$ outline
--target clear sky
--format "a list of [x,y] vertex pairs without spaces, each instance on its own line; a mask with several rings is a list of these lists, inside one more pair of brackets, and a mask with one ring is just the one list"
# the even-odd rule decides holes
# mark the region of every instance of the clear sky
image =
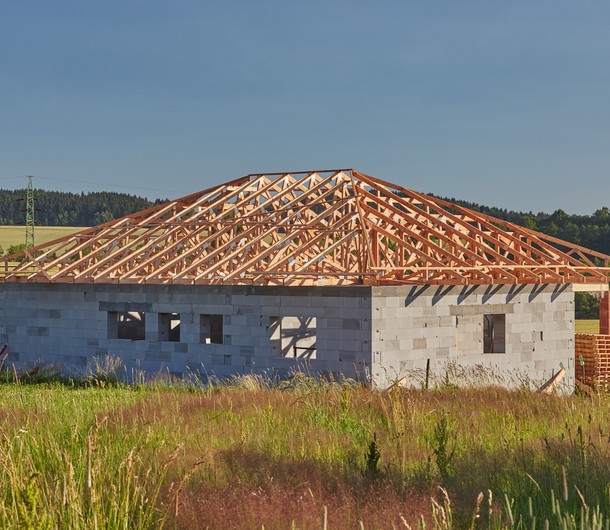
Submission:
[[24,175],[34,175],[36,187],[73,191],[112,190],[171,199],[252,172],[351,167],[415,190],[518,210],[551,211],[561,208],[571,213],[589,213],[610,203],[610,2],[581,0],[323,0],[292,1],[132,0],[3,0],[0,4],[0,187],[13,189],[25,185]]

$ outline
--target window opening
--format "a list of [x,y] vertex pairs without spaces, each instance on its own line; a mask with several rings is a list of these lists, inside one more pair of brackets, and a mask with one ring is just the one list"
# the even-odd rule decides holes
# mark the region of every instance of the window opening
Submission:
[[273,316],[269,318],[269,324],[268,328],[271,347],[273,353],[278,356],[305,359],[316,359],[317,352],[316,341],[316,317],[301,317],[287,316],[281,317]]
[[145,313],[141,312],[108,312],[108,338],[132,340],[145,340]]
[[200,342],[206,344],[223,344],[223,315],[200,315]]
[[506,334],[505,329],[505,314],[488,314],[483,316],[483,343],[484,349],[483,353],[505,353],[505,338]]
[[181,322],[179,313],[159,313],[159,324],[158,329],[160,341],[180,342],[180,336]]

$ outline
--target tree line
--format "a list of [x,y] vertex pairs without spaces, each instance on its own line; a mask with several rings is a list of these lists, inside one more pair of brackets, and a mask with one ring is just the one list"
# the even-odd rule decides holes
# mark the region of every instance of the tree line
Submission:
[[[78,193],[51,191],[36,189],[34,193],[35,201],[35,224],[42,226],[94,226],[147,208],[164,201],[158,200],[152,202],[145,198],[130,194],[111,192],[96,192]],[[26,217],[26,197],[27,193],[26,189],[10,190],[0,189],[0,225],[24,225]]]

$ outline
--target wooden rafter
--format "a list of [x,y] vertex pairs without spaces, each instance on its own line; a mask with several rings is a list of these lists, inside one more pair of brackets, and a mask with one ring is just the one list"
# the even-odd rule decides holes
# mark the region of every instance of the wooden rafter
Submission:
[[344,169],[275,174],[252,174],[3,258],[0,274],[2,281],[62,282],[287,285],[412,284],[469,285],[536,283],[607,283],[610,276],[610,257],[587,249],[352,170]]

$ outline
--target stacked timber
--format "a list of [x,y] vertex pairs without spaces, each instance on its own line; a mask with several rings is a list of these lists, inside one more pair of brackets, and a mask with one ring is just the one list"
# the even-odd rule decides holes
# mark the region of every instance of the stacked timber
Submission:
[[578,333],[575,338],[575,368],[577,381],[586,385],[596,390],[606,390],[610,389],[610,335],[590,334],[582,334]]

